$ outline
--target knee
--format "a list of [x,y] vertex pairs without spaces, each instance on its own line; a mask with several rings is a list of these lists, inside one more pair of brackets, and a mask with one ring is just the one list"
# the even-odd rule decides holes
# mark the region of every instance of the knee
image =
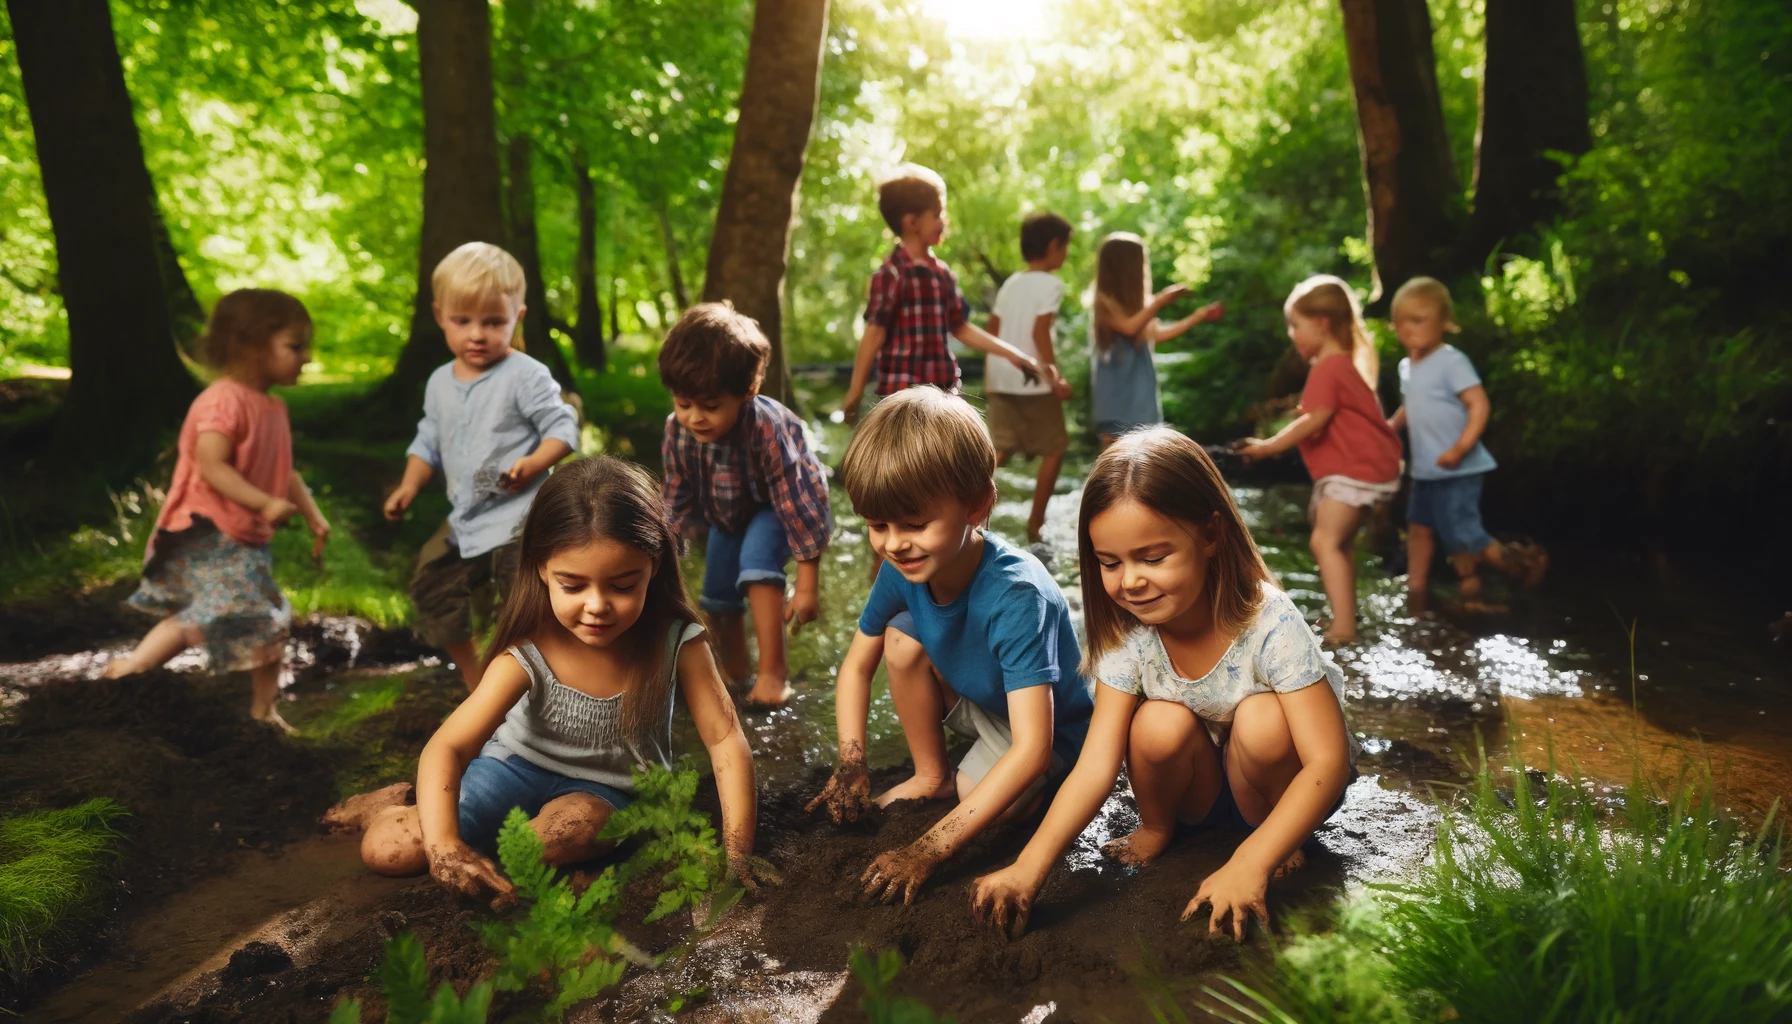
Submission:
[[1229,743],[1241,764],[1247,767],[1263,767],[1281,763],[1291,758],[1298,758],[1289,727],[1277,696],[1272,693],[1259,693],[1245,698],[1236,709]]
[[896,629],[888,629],[886,633],[884,656],[888,670],[892,673],[911,673],[926,666],[928,662],[925,650],[919,641]]
[[404,813],[409,808],[390,808],[378,816],[363,835],[360,852],[364,865],[377,874],[401,877],[420,873],[427,868],[428,863],[420,832],[411,825],[410,818]]
[[609,842],[599,840],[598,836],[612,811],[611,806],[600,798],[586,793],[573,793],[555,799],[545,806],[533,823],[543,843],[546,860],[554,863],[571,862],[586,859],[611,846]]
[[1135,713],[1131,725],[1129,744],[1129,755],[1133,760],[1156,764],[1171,760],[1184,749],[1200,725],[1200,720],[1190,709],[1176,702],[1160,700],[1146,700]]

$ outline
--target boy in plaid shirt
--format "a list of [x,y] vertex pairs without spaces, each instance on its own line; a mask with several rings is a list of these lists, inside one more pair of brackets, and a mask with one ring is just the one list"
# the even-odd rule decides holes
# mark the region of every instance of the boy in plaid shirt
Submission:
[[[663,444],[662,492],[676,531],[695,513],[709,526],[700,603],[715,634],[724,673],[732,685],[744,684],[749,670],[744,614],[751,607],[760,655],[757,677],[745,701],[749,706],[776,707],[791,696],[783,627],[789,621],[793,632],[818,616],[818,561],[832,531],[827,488],[821,465],[808,448],[799,416],[775,400],[759,394],[771,347],[756,323],[721,302],[694,306],[676,323],[664,341],[658,362],[659,372],[675,403]],[[798,564],[795,594],[787,606],[785,564],[793,556]]]
[[1032,358],[968,322],[969,307],[951,270],[930,251],[943,238],[946,227],[946,187],[937,173],[917,165],[905,165],[879,187],[879,211],[900,242],[871,278],[864,332],[854,362],[852,379],[842,407],[847,422],[855,422],[874,364],[877,372],[876,393],[880,398],[912,386],[930,384],[952,394],[959,389],[959,369],[946,340],[952,336],[968,347],[1010,360],[1030,379],[1037,379],[1038,367]]

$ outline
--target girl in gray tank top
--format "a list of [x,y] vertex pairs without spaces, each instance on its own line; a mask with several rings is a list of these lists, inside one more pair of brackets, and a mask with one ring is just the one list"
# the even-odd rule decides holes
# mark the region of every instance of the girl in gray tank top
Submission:
[[757,881],[750,860],[756,825],[755,784],[750,750],[707,644],[691,642],[703,632],[679,574],[676,542],[654,481],[640,468],[608,457],[576,461],[556,471],[536,496],[523,526],[519,572],[507,596],[479,686],[436,732],[420,756],[415,806],[404,806],[405,786],[351,800],[327,818],[368,829],[361,851],[369,868],[387,875],[429,872],[440,882],[467,894],[511,889],[490,859],[499,827],[512,808],[522,808],[544,841],[546,861],[559,866],[594,859],[610,847],[599,835],[610,814],[630,802],[634,769],[673,763],[671,717],[680,694],[709,753],[721,799],[723,841],[731,873],[751,888]]

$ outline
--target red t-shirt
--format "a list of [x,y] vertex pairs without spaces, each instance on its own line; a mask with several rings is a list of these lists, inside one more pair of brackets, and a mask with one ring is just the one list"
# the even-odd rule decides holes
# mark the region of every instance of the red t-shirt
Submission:
[[194,514],[206,517],[228,536],[247,545],[266,545],[275,531],[259,514],[221,495],[202,479],[196,457],[196,442],[202,432],[218,432],[230,437],[232,446],[228,462],[253,485],[277,498],[287,498],[292,467],[291,433],[287,410],[282,400],[227,377],[213,383],[193,401],[179,434],[177,465],[156,524],[158,530],[178,531],[191,527]]
[[1366,483],[1380,483],[1398,480],[1400,473],[1401,446],[1396,434],[1388,425],[1376,396],[1361,377],[1347,354],[1338,354],[1321,359],[1312,366],[1301,396],[1300,412],[1307,413],[1330,408],[1334,414],[1324,428],[1301,442],[1298,446],[1311,476],[1316,480],[1329,476],[1342,476]]

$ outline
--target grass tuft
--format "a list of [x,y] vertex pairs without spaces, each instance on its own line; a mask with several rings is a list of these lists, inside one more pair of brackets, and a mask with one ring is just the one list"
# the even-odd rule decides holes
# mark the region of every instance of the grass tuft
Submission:
[[115,857],[121,835],[112,824],[126,812],[110,799],[97,798],[67,809],[33,812],[0,820],[0,972],[18,982],[57,938],[67,935],[95,910],[108,881],[106,868]]

